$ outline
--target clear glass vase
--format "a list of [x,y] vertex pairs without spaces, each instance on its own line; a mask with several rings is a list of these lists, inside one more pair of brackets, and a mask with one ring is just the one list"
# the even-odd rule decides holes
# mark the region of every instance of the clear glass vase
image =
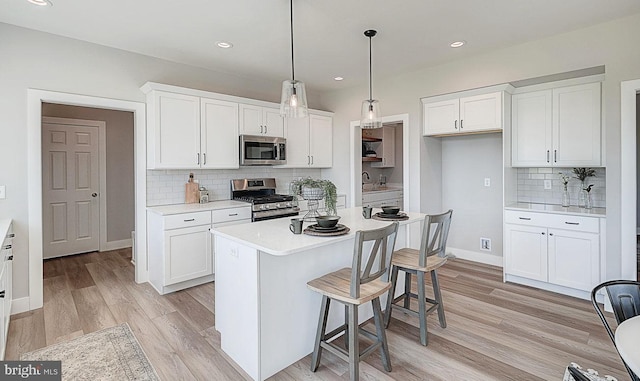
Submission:
[[585,208],[587,209],[591,209],[592,207],[592,200],[591,193],[585,191],[586,195],[585,202]]
[[584,181],[582,181],[580,187],[578,195],[578,206],[584,208],[586,207],[586,203],[588,192],[585,191],[585,185]]
[[565,186],[563,193],[562,194],[562,206],[565,207],[569,207],[570,205],[570,195],[568,190]]

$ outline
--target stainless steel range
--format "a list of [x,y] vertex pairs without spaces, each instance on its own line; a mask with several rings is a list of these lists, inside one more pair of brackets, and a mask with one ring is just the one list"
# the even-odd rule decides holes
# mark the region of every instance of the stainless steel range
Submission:
[[275,193],[276,187],[275,178],[259,178],[255,179],[237,179],[231,180],[231,185],[232,199],[235,200],[248,202],[252,204],[252,222],[290,216],[295,216],[299,214],[299,210],[296,198],[290,195],[280,195]]

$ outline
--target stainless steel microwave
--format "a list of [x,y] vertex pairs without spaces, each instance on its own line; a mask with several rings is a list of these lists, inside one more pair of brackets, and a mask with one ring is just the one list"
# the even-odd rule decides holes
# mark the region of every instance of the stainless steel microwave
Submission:
[[252,135],[240,135],[240,166],[265,165],[279,165],[286,164],[286,139],[281,137],[258,136]]

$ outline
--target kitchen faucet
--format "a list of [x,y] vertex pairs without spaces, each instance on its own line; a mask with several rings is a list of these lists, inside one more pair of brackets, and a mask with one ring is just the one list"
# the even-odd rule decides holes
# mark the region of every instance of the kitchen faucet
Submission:
[[[370,177],[368,172],[364,171],[362,172],[362,176],[366,176],[366,180],[370,180]],[[362,178],[362,182],[363,186],[365,184],[365,180],[363,179]]]

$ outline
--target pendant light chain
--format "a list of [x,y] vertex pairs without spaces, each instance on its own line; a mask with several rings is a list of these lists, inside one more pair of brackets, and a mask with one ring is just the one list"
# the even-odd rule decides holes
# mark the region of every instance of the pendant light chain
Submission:
[[290,26],[291,54],[292,80],[295,81],[294,57],[294,43],[293,22],[293,0],[290,0]]

